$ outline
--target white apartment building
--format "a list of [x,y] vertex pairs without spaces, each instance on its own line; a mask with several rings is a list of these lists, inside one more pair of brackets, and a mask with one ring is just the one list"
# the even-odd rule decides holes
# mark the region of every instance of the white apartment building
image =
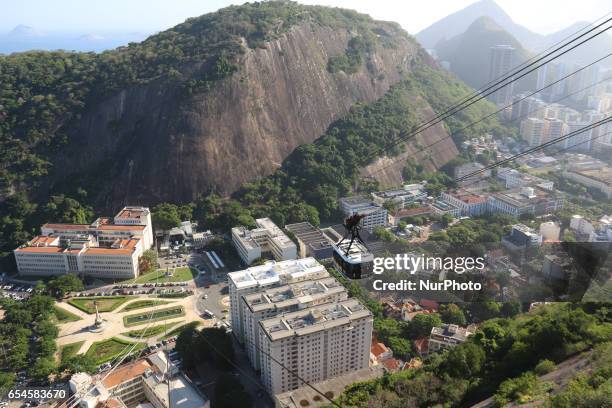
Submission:
[[563,141],[563,148],[566,149],[578,150],[583,151],[587,151],[591,150],[592,141],[593,133],[593,129],[581,131],[580,130],[590,125],[590,122],[584,121],[573,121],[568,123],[568,134],[576,132],[574,135],[568,138]]
[[406,205],[427,197],[424,184],[417,183],[415,184],[409,184],[405,185],[401,188],[376,192],[372,193],[372,197],[375,204],[382,206],[386,201],[391,201],[396,204],[397,209],[403,209]]
[[236,227],[232,228],[232,240],[241,258],[245,264],[249,265],[255,260],[269,252],[278,261],[294,259],[297,257],[297,246],[273,221],[268,218],[261,218],[256,220],[257,228],[250,230],[244,227]]
[[579,234],[584,235],[589,235],[594,231],[594,227],[592,223],[581,215],[576,214],[571,217],[570,224],[570,229],[573,230]]
[[433,327],[428,342],[428,352],[430,353],[435,352],[453,347],[466,341],[469,336],[473,333],[467,328],[463,328],[453,324],[444,324],[440,327]]
[[[497,45],[490,48],[489,69],[489,80],[492,81],[504,75],[508,72],[515,66],[516,50],[515,48],[509,45]],[[507,85],[490,95],[488,98],[498,105],[505,105],[511,101],[514,93],[514,86],[513,82],[509,82]]]
[[261,369],[262,381],[271,394],[277,394],[296,389],[304,385],[297,377],[279,365],[277,361],[306,381],[315,383],[351,372],[368,368],[373,325],[372,313],[356,299],[349,299],[341,302],[324,304],[266,320],[260,321]]
[[19,275],[54,276],[69,273],[77,273],[98,278],[117,279],[137,278],[139,271],[138,267],[139,259],[145,250],[149,249],[153,244],[151,217],[149,210],[143,207],[125,207],[113,218],[99,218],[90,225],[62,224],[44,224],[41,228],[41,234],[14,250]]
[[289,285],[282,286],[243,296],[241,306],[244,322],[245,344],[251,364],[257,371],[260,367],[259,340],[259,322],[262,320],[322,304],[346,300],[348,295],[344,287],[333,277],[309,281],[305,281]]
[[232,330],[237,339],[242,343],[244,339],[244,317],[241,305],[243,296],[253,293],[262,291],[268,288],[276,287],[309,280],[329,277],[327,270],[315,259],[310,257],[296,260],[290,260],[277,262],[273,261],[268,262],[263,265],[254,266],[241,271],[233,272],[228,274],[228,281]]
[[387,220],[387,211],[383,206],[378,205],[368,198],[360,196],[356,196],[354,197],[347,197],[339,199],[340,207],[345,216],[348,217],[357,213],[365,216],[361,221],[361,226],[369,232],[373,231],[374,227],[379,226],[386,226]]
[[520,128],[520,132],[522,139],[526,141],[530,146],[536,146],[541,144],[547,141],[548,131],[547,126],[548,122],[538,118],[533,117],[529,117],[521,122]]

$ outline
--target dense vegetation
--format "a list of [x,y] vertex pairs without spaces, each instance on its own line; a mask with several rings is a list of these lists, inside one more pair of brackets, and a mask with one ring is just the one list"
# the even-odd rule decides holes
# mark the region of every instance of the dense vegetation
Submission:
[[[559,362],[570,356],[612,339],[612,323],[606,317],[606,306],[595,308],[585,305],[558,304],[539,308],[534,312],[514,319],[498,318],[486,321],[468,341],[443,353],[432,356],[421,369],[405,371],[385,376],[379,379],[355,384],[349,387],[339,399],[341,405],[347,407],[422,407],[438,405],[453,406],[467,406],[498,392],[499,398],[518,395],[515,391],[523,386],[530,390],[532,378],[529,374],[522,378],[525,372],[532,370],[544,359]],[[584,388],[599,388],[601,378],[590,383],[582,384]],[[504,382],[512,378],[521,378],[511,382]]]
[[[33,52],[0,57],[0,136],[0,149],[5,155],[0,163],[0,191],[22,190],[0,203],[0,259],[11,260],[10,251],[36,233],[40,224],[47,221],[90,222],[94,216],[91,207],[94,200],[87,193],[88,186],[46,198],[43,190],[29,195],[28,190],[43,181],[55,150],[70,142],[70,124],[91,104],[121,89],[154,81],[188,94],[239,69],[242,38],[246,39],[247,47],[257,47],[304,20],[336,29],[349,29],[353,35],[345,54],[347,65],[340,59],[329,64],[350,72],[355,64],[362,63],[374,41],[391,48],[391,34],[407,35],[392,24],[385,25],[386,32],[379,32],[369,17],[347,10],[303,6],[290,2],[266,2],[226,8],[215,13],[188,20],[182,24],[153,36],[141,43],[98,54],[89,54]],[[205,228],[222,231],[239,224],[252,226],[255,217],[270,216],[281,225],[295,221],[309,220],[316,225],[337,215],[337,198],[350,192],[357,183],[362,188],[375,188],[375,182],[360,180],[359,168],[375,158],[372,154],[402,135],[409,134],[422,118],[417,112],[427,102],[437,111],[470,92],[469,88],[441,70],[429,67],[421,55],[403,81],[375,103],[355,105],[346,117],[334,123],[316,143],[299,147],[287,159],[274,175],[244,185],[231,200],[209,195],[190,205],[170,207],[161,204],[154,212],[155,225],[162,228],[171,227],[191,215]],[[456,141],[464,137],[460,128],[492,111],[492,105],[481,101],[446,122]],[[470,132],[488,131],[501,135],[509,132],[494,119],[476,125]],[[386,153],[394,156],[402,150],[402,146],[397,146]],[[13,269],[11,262],[3,262],[6,269]],[[443,184],[431,183],[432,188]]]
[[57,350],[55,342],[58,334],[58,330],[53,321],[54,315],[53,298],[42,294],[35,294],[26,301],[20,302],[7,299],[0,300],[0,305],[4,312],[4,318],[0,327],[0,367],[9,372],[0,375],[0,391],[7,388],[14,380],[14,374],[23,370],[27,371],[27,377],[42,381],[46,381],[48,375],[56,370],[55,354]]

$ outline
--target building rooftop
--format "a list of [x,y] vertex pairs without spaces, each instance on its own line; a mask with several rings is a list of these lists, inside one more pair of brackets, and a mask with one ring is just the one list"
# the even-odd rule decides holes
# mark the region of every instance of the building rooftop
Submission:
[[580,175],[591,179],[608,185],[612,185],[612,168],[607,166],[599,169],[579,170],[573,170],[573,172]]
[[470,205],[474,204],[478,204],[486,202],[486,197],[472,193],[472,192],[462,189],[453,191],[449,191],[447,194],[465,203]]
[[149,209],[145,207],[138,207],[128,206],[119,211],[115,216],[115,218],[131,219],[135,218],[139,218],[143,216],[147,216],[149,213]]
[[140,238],[119,239],[115,240],[110,246],[98,246],[98,242],[94,240],[92,236],[87,236],[87,238],[62,241],[59,236],[38,236],[14,251],[18,253],[54,253],[58,254],[65,253],[81,253],[84,255],[130,255],[137,249],[137,245],[140,241]]
[[442,324],[442,327],[433,327],[431,333],[430,337],[434,337],[439,336],[447,338],[456,340],[462,342],[466,340],[468,336],[472,334],[468,329],[452,324]]
[[371,312],[360,303],[357,299],[352,298],[339,302],[320,305],[304,309],[296,312],[288,313],[278,317],[260,321],[260,325],[264,333],[273,341],[288,337],[308,335],[321,330],[325,330],[333,327],[348,324],[354,320],[365,318],[372,317]]
[[[158,374],[154,374],[145,376],[144,380],[153,391],[158,398],[163,402],[165,406],[170,406],[178,408],[200,408],[206,405],[207,399],[201,394],[197,390],[184,376],[178,375],[170,380],[170,401],[168,397],[168,380],[163,380]],[[169,405],[171,400],[172,405]]]
[[233,272],[228,274],[229,279],[238,289],[260,285],[264,286],[275,283],[288,283],[294,280],[302,280],[310,275],[328,275],[325,267],[312,257],[302,259],[281,261],[269,261],[262,265],[254,266],[241,271]]
[[376,341],[375,339],[372,339],[371,348],[370,350],[373,355],[378,358],[379,356],[389,352],[389,350],[384,343]]
[[148,370],[151,370],[152,366],[146,359],[140,359],[126,365],[115,370],[107,377],[102,381],[103,385],[108,389],[110,389],[120,384],[142,375]]
[[312,248],[317,249],[326,248],[331,246],[331,241],[319,229],[314,227],[308,222],[300,222],[302,223],[288,224],[284,228],[292,233],[300,240],[306,245]]
[[542,202],[551,198],[556,197],[554,193],[548,190],[536,186],[534,187],[519,187],[500,192],[493,193],[492,195],[498,199],[514,206],[518,206]]
[[254,293],[243,297],[243,299],[251,311],[256,312],[267,309],[271,309],[288,307],[294,305],[307,304],[334,294],[346,293],[344,287],[333,277],[319,279],[310,281],[305,281],[293,284],[270,289],[263,292]]

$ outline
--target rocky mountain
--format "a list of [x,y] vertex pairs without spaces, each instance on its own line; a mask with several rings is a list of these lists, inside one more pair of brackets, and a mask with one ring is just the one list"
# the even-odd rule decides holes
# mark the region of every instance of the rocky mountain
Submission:
[[[462,34],[479,19],[485,17],[493,21],[497,26],[515,39],[522,47],[530,52],[537,53],[554,45],[588,26],[589,22],[577,22],[566,28],[547,35],[536,33],[514,22],[504,10],[492,0],[481,0],[438,21],[416,34],[416,39],[427,49],[436,50],[444,43],[448,44],[452,39]],[[591,41],[588,46],[581,46],[560,58],[560,61],[579,64],[587,64],[605,55],[605,50],[612,50],[612,36],[605,32]],[[601,64],[608,68],[612,67],[612,61],[604,60]]]
[[[377,21],[348,10],[301,6],[290,2],[267,2],[227,8],[189,21],[139,43],[100,54],[45,52],[18,54],[0,58],[0,71],[2,87],[0,109],[4,164],[0,169],[0,178],[7,193],[35,185],[41,188],[31,190],[34,195],[86,189],[97,205],[108,206],[121,202],[187,201],[212,191],[226,195],[236,190],[241,184],[274,172],[296,147],[317,140],[334,121],[342,117],[356,104],[374,102],[409,74],[415,64],[431,63],[416,42],[395,24]],[[454,146],[449,138],[443,158],[435,162],[440,166],[453,156]],[[440,125],[433,137],[447,136],[446,130]],[[432,112],[426,105],[421,116]]]
[[472,87],[479,88],[489,81],[490,47],[497,45],[511,45],[516,49],[515,66],[526,60],[530,57],[530,53],[524,49],[518,40],[489,17],[480,17],[473,22],[464,33],[458,35],[448,40],[443,40],[438,43],[435,49],[440,60],[449,62],[451,71]]
[[438,43],[443,40],[448,40],[466,31],[471,24],[476,20],[482,17],[488,17],[518,40],[521,43],[527,46],[535,43],[541,40],[543,36],[533,32],[526,28],[514,22],[508,14],[493,0],[480,0],[463,9],[449,15],[438,21],[416,34],[416,38],[426,49],[435,49]]

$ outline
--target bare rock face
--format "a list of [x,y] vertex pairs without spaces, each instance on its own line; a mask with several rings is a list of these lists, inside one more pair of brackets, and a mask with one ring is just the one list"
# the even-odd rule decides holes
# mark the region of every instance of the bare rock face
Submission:
[[[238,70],[229,77],[215,82],[212,88],[187,97],[178,91],[155,83],[127,89],[90,108],[77,122],[70,146],[64,154],[65,165],[56,167],[58,180],[103,173],[113,178],[107,190],[101,190],[101,204],[111,205],[123,202],[187,201],[212,191],[227,195],[244,183],[272,173],[297,146],[315,141],[333,121],[341,117],[356,103],[375,101],[401,79],[401,72],[409,72],[411,64],[420,49],[408,36],[399,38],[394,47],[377,44],[357,73],[329,72],[326,67],[329,57],[344,53],[353,33],[304,22],[261,48],[246,49]],[[454,144],[447,153],[438,155],[435,150],[433,163],[443,164],[455,155]],[[432,130],[433,138],[446,136],[446,130],[441,126]]]

